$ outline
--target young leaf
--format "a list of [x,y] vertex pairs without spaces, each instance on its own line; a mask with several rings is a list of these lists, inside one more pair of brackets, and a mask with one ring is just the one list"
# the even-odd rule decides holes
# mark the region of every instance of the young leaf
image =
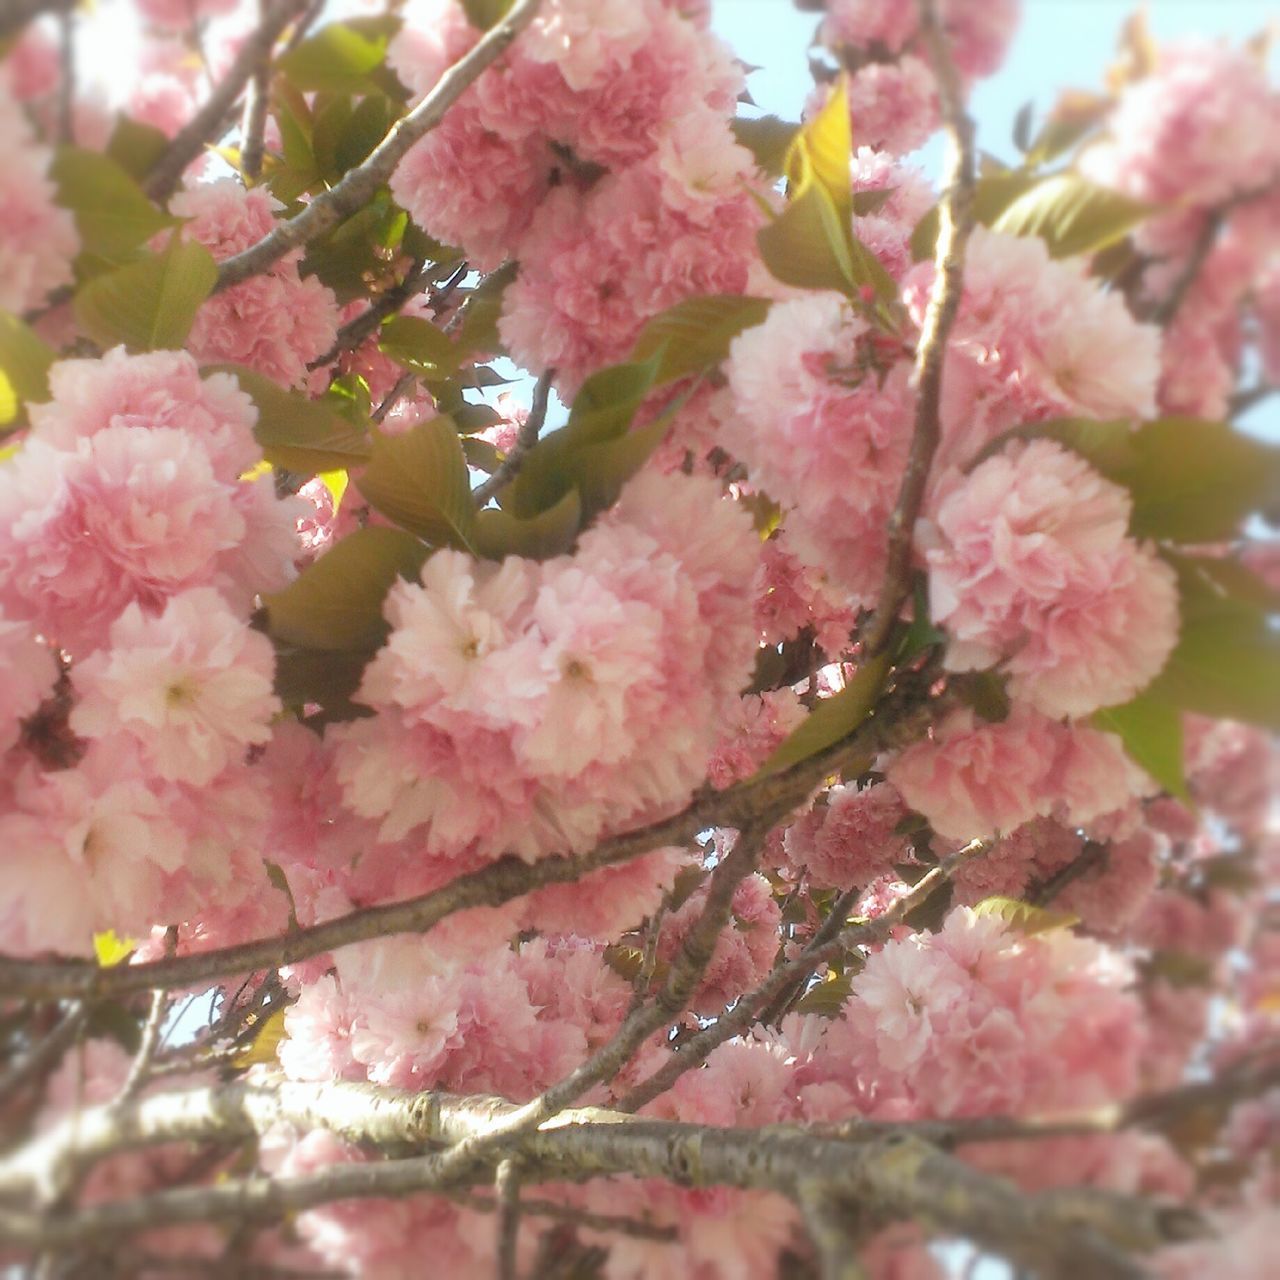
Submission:
[[848,234],[842,227],[839,214],[829,195],[820,185],[812,184],[790,201],[780,214],[756,233],[762,259],[772,275],[781,282],[804,288],[836,290],[848,294],[856,292],[855,272]]
[[73,305],[76,318],[88,335],[105,347],[123,342],[131,351],[140,352],[163,348],[182,348],[200,306],[211,293],[217,279],[217,266],[210,252],[201,245],[175,237],[164,251],[95,277],[78,291]]
[[[1020,170],[1013,170],[980,177],[975,184],[973,205],[975,219],[983,225],[990,226],[1011,203],[1037,183],[1037,177]],[[935,205],[921,219],[914,229],[910,241],[912,256],[915,262],[933,258],[939,227],[939,210]]]
[[1116,242],[1155,211],[1155,206],[1135,200],[1093,183],[1074,173],[1059,173],[1042,180],[1009,203],[992,224],[994,230],[1018,236],[1037,236],[1044,240],[1052,257],[1058,258],[1094,253]]
[[125,260],[142,244],[160,231],[176,225],[179,220],[162,212],[154,206],[134,179],[118,161],[103,153],[70,146],[58,148],[49,172],[57,185],[57,203],[73,213],[84,251],[113,263]]
[[1142,694],[1124,705],[1098,710],[1091,719],[1096,727],[1119,736],[1128,755],[1171,795],[1184,800],[1188,798],[1184,769],[1182,715],[1173,704]]
[[1024,936],[1032,936],[1052,930],[1071,927],[1079,922],[1079,917],[1073,914],[1049,909],[1008,897],[994,896],[980,901],[973,909],[976,915],[997,917],[1014,931]]
[[[230,1066],[243,1069],[256,1065],[266,1065],[276,1061],[279,1046],[285,1036],[285,1017],[287,1010],[282,1008],[272,1011],[262,1023],[252,1043],[236,1052],[230,1059]],[[293,928],[297,927],[296,914],[290,896],[290,917]],[[274,863],[267,863],[268,868],[280,870]]]
[[399,436],[378,436],[374,441],[370,460],[359,480],[360,492],[376,510],[433,545],[448,545],[470,550],[474,545],[475,519],[466,462],[454,424],[448,417],[436,417]]
[[379,347],[384,354],[429,378],[440,379],[451,377],[458,369],[459,353],[451,339],[439,328],[423,317],[409,316],[395,316],[386,322],[379,332]]
[[647,359],[608,367],[590,376],[583,384],[573,402],[566,430],[575,443],[598,443],[617,438],[627,432],[637,409],[653,387],[660,363],[661,353],[655,350]]
[[863,664],[840,692],[817,703],[803,722],[785,739],[765,762],[756,776],[760,777],[781,771],[824,750],[852,733],[869,714],[883,686],[889,664],[887,656],[882,655]]
[[738,334],[761,323],[772,305],[769,299],[731,295],[707,295],[688,299],[657,315],[645,325],[632,352],[632,359],[642,361],[662,352],[655,381],[660,384],[719,363],[727,355],[730,343]]
[[254,433],[267,461],[298,475],[311,476],[321,472],[343,471],[368,460],[372,448],[367,429],[362,430],[328,404],[325,399],[313,400],[285,390],[263,375],[239,365],[208,366],[203,372],[226,372],[235,376],[243,390],[253,398],[259,414]]
[[513,0],[461,0],[462,7],[470,24],[480,30],[487,30],[498,22],[510,8]]
[[23,406],[29,402],[46,400],[49,394],[48,372],[57,355],[19,317],[0,311],[0,428],[18,422]]
[[95,956],[99,965],[104,968],[113,967],[128,958],[138,945],[135,939],[119,937],[113,928],[94,934],[93,941]]
[[818,185],[827,193],[842,223],[847,225],[853,215],[851,161],[853,148],[846,78],[841,76],[834,90],[818,114],[799,131],[786,157],[787,176],[797,191],[803,191],[811,183]]
[[141,181],[168,147],[169,141],[165,134],[155,126],[138,121],[124,114],[119,114],[106,148],[106,154],[120,165],[132,178]]
[[669,429],[671,415],[669,411],[645,427],[632,430],[614,439],[581,447],[572,453],[569,460],[569,472],[581,498],[584,522],[613,505],[627,481],[639,471],[665,437]]
[[798,124],[785,121],[773,114],[757,118],[738,117],[730,122],[736,141],[751,152],[761,170],[769,176],[777,177],[782,175],[790,148],[800,128]]
[[415,579],[430,551],[423,543],[404,531],[372,526],[358,529],[336,543],[283,590],[264,597],[271,635],[277,641],[309,650],[352,651],[377,649],[388,629],[382,615],[382,603],[389,588],[400,577]]
[[388,41],[387,34],[357,30],[354,24],[338,22],[328,25],[304,40],[278,60],[276,68],[297,89],[305,93],[314,91],[347,93],[366,92],[379,86],[370,75],[384,63]]

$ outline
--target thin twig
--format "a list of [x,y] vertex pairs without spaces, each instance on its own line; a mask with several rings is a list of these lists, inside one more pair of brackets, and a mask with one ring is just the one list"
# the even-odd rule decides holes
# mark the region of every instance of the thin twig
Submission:
[[[247,86],[247,97],[242,120],[240,155],[240,171],[247,182],[255,182],[260,175],[265,151],[265,129],[270,97],[271,70],[270,47],[262,49]],[[266,21],[266,0],[259,0],[259,21]]]
[[339,328],[332,346],[323,354],[308,363],[307,368],[313,370],[329,364],[345,351],[356,349],[379,328],[383,320],[397,312],[421,292],[435,264],[426,264],[420,259],[412,264],[400,283],[388,289],[364,311]]
[[497,1280],[517,1280],[517,1251],[520,1214],[520,1184],[515,1162],[508,1159],[500,1162],[496,1170],[494,1183],[498,1216],[497,1228],[498,1238],[496,1273]]
[[541,0],[517,0],[505,17],[483,34],[474,46],[443,74],[421,103],[392,126],[388,133],[361,164],[347,172],[339,182],[315,198],[296,216],[277,225],[268,235],[254,245],[220,263],[217,290],[237,284],[261,272],[285,254],[320,235],[362,208],[388,179],[407,151],[441,122],[450,107],[492,62],[496,61],[537,12]]
[[76,1003],[71,1006],[59,1023],[24,1055],[8,1065],[0,1077],[0,1104],[34,1078],[53,1069],[66,1051],[76,1040],[87,1016],[84,1004]]
[[130,1070],[116,1100],[118,1104],[128,1102],[144,1087],[149,1078],[155,1055],[160,1043],[160,1036],[169,1002],[169,992],[161,987],[153,991],[148,1016],[143,1028],[138,1050],[130,1066]]
[[303,9],[303,0],[276,0],[241,47],[229,69],[200,109],[172,140],[147,177],[144,188],[148,196],[159,202],[167,200],[179,183],[186,168],[201,152],[208,141],[220,132],[224,121],[249,81],[269,59],[276,40],[288,24]]
[[1033,905],[1042,907],[1050,904],[1068,886],[1100,867],[1105,866],[1109,855],[1108,845],[1104,842],[1087,840],[1078,855],[1027,893],[1027,901]]
[[410,390],[417,378],[417,374],[412,371],[407,371],[401,375],[385,398],[381,402],[370,414],[370,420],[375,424],[381,424],[391,411]]
[[917,346],[914,371],[917,401],[910,452],[896,504],[889,521],[885,575],[874,616],[863,642],[866,655],[874,656],[884,650],[910,589],[910,565],[915,523],[924,499],[930,467],[940,440],[941,395],[947,342],[961,302],[965,251],[974,220],[973,203],[975,185],[974,126],[965,109],[963,88],[949,53],[936,0],[918,0],[921,22],[920,31],[938,87],[943,124],[948,140],[948,157],[942,197],[939,204],[939,230],[934,259],[936,273]]
[[528,417],[520,428],[512,448],[492,475],[472,491],[472,502],[477,509],[484,507],[492,497],[515,478],[523,464],[525,456],[536,445],[545,421],[555,369],[548,369],[539,379],[535,387]]
[[1177,315],[1199,276],[1213,249],[1225,221],[1225,212],[1223,208],[1214,208],[1207,211],[1191,249],[1169,292],[1160,300],[1148,309],[1144,318],[1161,327],[1167,327]]
[[58,105],[57,124],[59,141],[65,144],[73,143],[75,137],[74,110],[76,83],[76,68],[75,39],[76,25],[73,10],[69,7],[58,13],[59,37],[59,56],[60,70],[57,101]]

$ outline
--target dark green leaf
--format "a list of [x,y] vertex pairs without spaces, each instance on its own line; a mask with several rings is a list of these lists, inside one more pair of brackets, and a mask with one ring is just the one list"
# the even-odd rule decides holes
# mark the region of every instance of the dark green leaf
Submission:
[[670,413],[666,413],[647,426],[632,430],[619,437],[576,449],[571,456],[569,470],[581,498],[584,522],[613,505],[628,480],[637,473],[661,443],[670,427]]
[[501,20],[511,7],[513,0],[461,0],[462,7],[470,24],[480,30],[487,30]]
[[393,521],[432,544],[470,549],[474,546],[475,518],[465,457],[452,419],[441,416],[416,426],[403,435],[378,437],[374,440],[370,461],[357,482],[361,493],[372,506]]
[[1173,704],[1143,694],[1121,706],[1100,710],[1092,717],[1095,727],[1118,734],[1128,755],[1168,793],[1184,801],[1188,796],[1184,772],[1182,715]]
[[590,376],[583,384],[574,400],[566,429],[574,443],[596,443],[613,439],[626,433],[636,411],[654,385],[662,353],[655,351],[647,359],[608,367]]
[[285,705],[298,710],[306,704],[317,704],[323,708],[326,718],[331,721],[349,720],[372,714],[369,709],[354,703],[353,699],[359,687],[365,668],[375,652],[373,648],[353,650],[326,650],[304,649],[283,645],[277,647],[276,660],[275,691]]
[[155,208],[134,179],[118,161],[106,154],[72,146],[58,147],[50,172],[57,186],[57,203],[73,212],[83,249],[109,262],[119,262],[130,258],[139,246],[164,229],[175,226],[179,220]]
[[1060,173],[1044,179],[1009,203],[992,224],[994,230],[1018,236],[1036,236],[1044,240],[1052,257],[1059,258],[1094,253],[1118,241],[1155,211],[1156,206],[1137,201],[1091,182],[1075,173]]
[[140,181],[148,174],[158,159],[168,148],[169,140],[163,132],[154,126],[135,120],[125,114],[119,114],[106,149],[106,154],[115,161],[133,178]]
[[279,642],[304,649],[349,652],[375,650],[385,638],[388,629],[382,614],[383,599],[396,578],[416,578],[430,551],[422,542],[402,530],[373,526],[358,529],[336,543],[286,588],[264,598],[271,635]]
[[503,351],[498,328],[498,320],[501,313],[503,291],[515,276],[515,263],[509,263],[488,275],[482,282],[469,292],[462,310],[457,340],[460,351],[469,354],[476,353],[495,354]]
[[105,347],[123,342],[134,352],[183,347],[200,305],[210,295],[217,279],[217,266],[211,254],[202,245],[174,238],[165,250],[95,277],[79,290],[73,304],[77,321],[88,335]]
[[573,547],[581,522],[582,503],[576,490],[571,490],[554,506],[528,519],[521,519],[503,510],[490,508],[478,512],[474,537],[477,552],[486,558],[499,560],[511,555],[540,561],[566,553]]
[[730,343],[738,334],[761,323],[767,315],[772,302],[767,299],[734,295],[707,295],[688,299],[657,315],[645,325],[632,352],[632,359],[643,361],[662,352],[655,381],[660,384],[717,364],[727,355]]
[[254,433],[267,461],[298,475],[311,476],[321,472],[345,469],[363,464],[371,454],[371,443],[366,422],[362,429],[334,409],[326,399],[314,400],[285,390],[261,374],[238,365],[217,365],[203,371],[221,371],[234,374],[243,390],[253,398],[259,414]]
[[866,719],[882,690],[889,666],[887,657],[882,655],[861,665],[841,692],[818,702],[803,722],[786,738],[766,761],[755,776],[760,777],[781,771],[826,749],[848,736]]
[[449,337],[427,319],[421,317],[397,315],[388,320],[379,331],[379,347],[384,354],[429,378],[449,378],[458,370],[459,352]]
[[760,169],[766,174],[776,177],[783,173],[787,154],[800,128],[798,124],[785,121],[774,115],[768,115],[751,119],[739,117],[731,121],[731,127],[738,143],[751,151]]

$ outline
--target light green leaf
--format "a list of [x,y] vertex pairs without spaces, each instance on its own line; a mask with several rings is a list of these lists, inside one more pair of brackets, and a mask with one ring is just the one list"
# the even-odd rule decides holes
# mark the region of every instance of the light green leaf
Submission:
[[780,214],[757,233],[757,241],[762,259],[772,275],[781,282],[804,288],[836,290],[848,294],[856,292],[853,260],[848,238],[841,226],[839,215],[828,193],[819,186],[811,185],[787,204]]
[[566,553],[572,548],[581,524],[582,505],[577,490],[571,490],[554,506],[528,519],[521,519],[498,508],[488,508],[478,512],[474,538],[477,552],[486,558],[500,560],[508,556],[519,556],[527,559],[544,560]]
[[254,399],[259,414],[254,433],[267,462],[299,475],[310,476],[323,472],[344,472],[347,468],[360,465],[370,457],[372,447],[367,428],[362,429],[332,407],[325,399],[313,400],[284,389],[260,373],[238,365],[226,364],[206,367],[202,372],[226,372],[235,376],[241,388]]
[[168,148],[169,140],[163,132],[154,126],[136,120],[122,113],[118,115],[105,153],[115,161],[133,178],[140,181],[148,174],[156,162]]
[[296,580],[281,591],[264,597],[270,632],[275,640],[307,650],[346,652],[375,649],[384,641],[388,628],[382,614],[383,601],[389,588],[399,578],[415,579],[430,551],[422,542],[402,530],[371,526],[356,530],[338,542],[302,572]]
[[806,718],[778,747],[759,770],[756,777],[763,777],[783,770],[822,751],[847,737],[866,719],[881,691],[889,668],[888,656],[882,655],[863,664],[840,692],[817,703]]
[[730,122],[736,141],[752,153],[758,166],[765,174],[776,177],[783,174],[787,155],[800,128],[796,123],[785,121],[774,115],[767,115],[762,117],[749,119],[740,117]]
[[363,92],[375,86],[370,77],[384,62],[389,38],[387,34],[358,30],[354,24],[338,22],[328,25],[303,41],[277,61],[276,68],[297,89],[303,92]]
[[442,415],[417,426],[403,435],[376,437],[369,462],[358,481],[361,494],[376,510],[433,545],[448,545],[468,550],[474,547],[475,517],[464,453],[453,422]]
[[57,187],[57,203],[73,213],[84,250],[112,263],[128,259],[139,246],[164,229],[177,225],[179,220],[157,209],[122,165],[106,154],[72,146],[58,148],[49,172]]
[[670,427],[669,411],[643,428],[634,429],[616,438],[576,449],[569,458],[569,472],[581,498],[584,522],[613,505],[628,480],[640,470],[664,439]]
[[1018,236],[1037,236],[1044,240],[1052,257],[1060,258],[1097,252],[1118,241],[1156,210],[1156,206],[1135,200],[1093,183],[1073,172],[1054,174],[1037,183],[1008,204],[991,225],[994,230]]
[[786,158],[786,173],[796,192],[803,192],[813,182],[827,193],[842,223],[847,225],[852,217],[853,205],[851,162],[853,148],[846,77],[842,75],[826,103],[815,117],[803,126],[793,141]]
[[[1019,170],[984,175],[975,184],[973,209],[976,221],[989,227],[1012,202],[1031,188],[1039,181],[1035,176]],[[939,229],[939,213],[936,204],[920,221],[913,231],[910,243],[913,259],[919,261],[933,258]]]
[[627,431],[637,409],[654,386],[662,354],[655,350],[647,359],[608,367],[590,376],[583,384],[573,402],[566,430],[570,439],[577,443],[597,443],[619,437]]
[[839,1015],[851,992],[851,984],[855,975],[851,970],[838,975],[832,970],[826,976],[825,980],[812,985],[795,1005],[794,1012],[834,1018]]
[[174,238],[165,250],[93,278],[77,292],[73,306],[77,321],[90,337],[105,347],[123,342],[134,352],[183,347],[199,307],[212,291],[217,279],[217,266],[209,251],[199,244]]
[[395,316],[386,322],[379,331],[379,347],[384,354],[429,378],[448,378],[457,372],[460,354],[451,339],[440,329],[425,318],[413,316]]
[[1098,710],[1091,719],[1097,728],[1119,735],[1128,755],[1168,793],[1185,801],[1188,797],[1184,770],[1182,715],[1173,704],[1142,694],[1124,705]]
[[25,403],[43,401],[49,397],[48,372],[57,355],[19,317],[0,311],[0,428],[18,423]]
[[1057,929],[1070,928],[1079,922],[1079,917],[1071,913],[1052,910],[1008,897],[992,896],[978,903],[972,910],[979,916],[993,916],[1001,920],[1014,931],[1024,936],[1032,936]]
[[738,334],[761,323],[767,315],[772,302],[767,299],[734,295],[707,295],[688,299],[657,315],[645,325],[632,352],[633,359],[642,361],[662,352],[655,381],[660,384],[717,364],[727,356],[730,343]]

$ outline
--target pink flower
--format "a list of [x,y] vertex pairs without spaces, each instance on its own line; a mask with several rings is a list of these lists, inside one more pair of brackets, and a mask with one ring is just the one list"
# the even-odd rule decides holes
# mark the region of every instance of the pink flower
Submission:
[[149,617],[134,603],[110,627],[110,648],[98,651],[76,667],[74,680],[81,697],[71,716],[72,728],[80,735],[110,743],[123,737],[135,741],[147,766],[160,778],[201,785],[209,782],[253,745],[270,738],[269,722],[282,706],[271,690],[275,659],[270,641],[238,618],[213,588],[199,588],[171,597],[159,616]]
[[1104,480],[1082,458],[1047,440],[1011,445],[967,475],[942,483],[918,535],[928,567],[932,618],[950,633],[946,662],[953,671],[1001,666],[1011,674],[1011,692],[1048,714],[1084,716],[1097,708],[1126,702],[1160,672],[1177,639],[1178,613],[1176,580],[1170,567],[1126,536],[1131,499],[1125,490]]
[[58,665],[48,646],[37,639],[29,625],[7,620],[0,613],[0,757],[18,741],[22,721],[32,714],[51,692],[59,674]]
[[714,787],[723,788],[748,777],[758,768],[805,717],[806,712],[790,688],[784,688],[757,695],[745,695],[737,704],[728,720],[722,727],[722,736],[708,768],[708,779]]
[[862,790],[841,784],[826,792],[827,803],[805,815],[787,829],[783,844],[787,866],[796,876],[805,875],[812,886],[843,889],[864,885],[891,870],[894,864],[907,858],[908,842],[895,830],[906,814],[906,808],[895,789],[886,783],[876,783]]
[[[848,94],[854,143],[896,155],[905,155],[921,147],[940,125],[940,115],[935,81],[927,62],[921,57],[909,54],[892,63],[872,62],[858,68],[848,79]],[[818,104],[811,98],[810,111]]]
[[[201,362],[239,362],[290,388],[305,384],[308,363],[324,354],[335,341],[339,320],[335,295],[313,276],[300,278],[297,265],[300,253],[294,252],[276,261],[268,270],[243,283],[215,294],[201,305],[186,344]],[[170,211],[186,219],[182,234],[205,246],[220,260],[245,249],[271,231],[279,205],[264,186],[246,190],[233,178],[224,178],[213,182],[189,186],[170,201]]]
[[203,21],[232,13],[239,6],[240,0],[134,0],[137,10],[150,22],[161,29],[179,31],[188,29]]
[[20,105],[0,82],[0,305],[0,309],[20,313],[40,305],[55,288],[72,283],[71,262],[79,248],[79,239],[70,212],[54,204],[55,186],[47,175],[52,152],[36,142]]

